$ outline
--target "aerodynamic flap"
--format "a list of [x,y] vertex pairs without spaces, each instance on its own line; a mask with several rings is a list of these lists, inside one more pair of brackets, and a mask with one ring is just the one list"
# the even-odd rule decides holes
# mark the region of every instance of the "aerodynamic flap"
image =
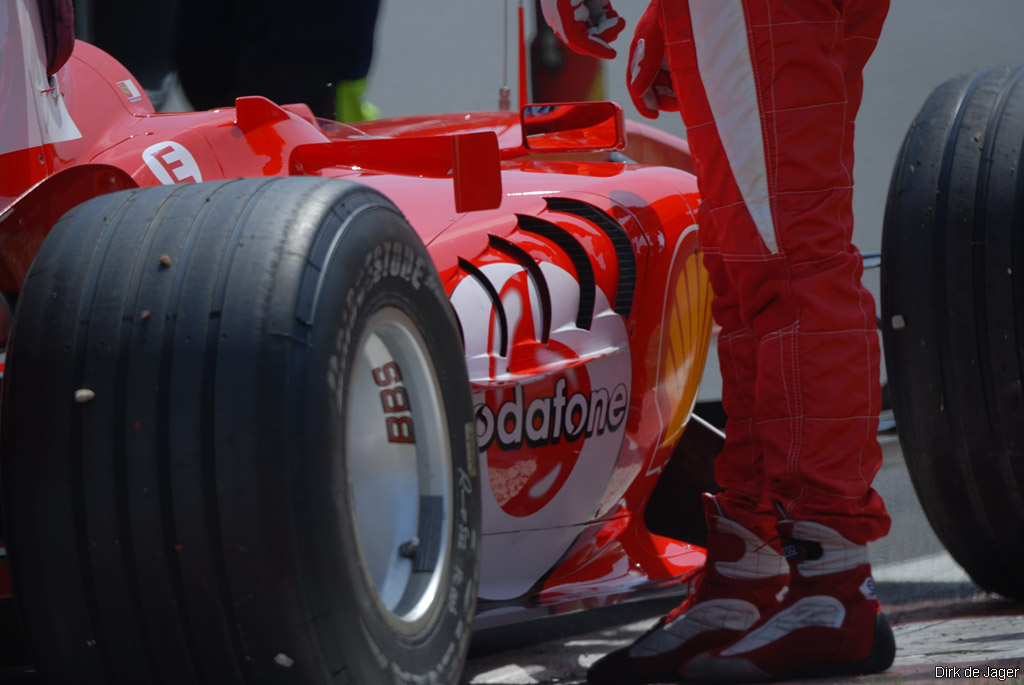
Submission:
[[289,163],[290,173],[294,175],[312,175],[331,167],[346,166],[386,173],[412,176],[453,177],[456,211],[463,212],[499,208],[502,198],[499,149],[496,135],[492,130],[447,136],[436,136],[352,139],[296,146],[292,152]]

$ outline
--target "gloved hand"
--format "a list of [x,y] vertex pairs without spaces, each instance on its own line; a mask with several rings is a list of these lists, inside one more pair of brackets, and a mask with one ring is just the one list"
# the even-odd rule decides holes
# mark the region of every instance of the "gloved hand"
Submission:
[[660,23],[660,0],[653,0],[639,21],[630,47],[627,85],[632,99],[640,114],[648,118],[654,119],[658,117],[659,111],[680,111],[665,58],[664,34]]
[[541,0],[541,6],[545,19],[556,35],[574,51],[600,58],[611,59],[616,56],[616,52],[610,45],[624,28],[625,22],[613,9],[609,0]]

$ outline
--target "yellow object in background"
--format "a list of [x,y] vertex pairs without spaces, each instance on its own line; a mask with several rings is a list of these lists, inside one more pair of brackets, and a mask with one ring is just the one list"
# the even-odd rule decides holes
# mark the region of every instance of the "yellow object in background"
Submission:
[[362,97],[367,84],[367,77],[354,81],[342,81],[335,86],[336,108],[336,117],[338,121],[346,123],[376,119],[380,117],[380,110],[373,104],[365,101]]

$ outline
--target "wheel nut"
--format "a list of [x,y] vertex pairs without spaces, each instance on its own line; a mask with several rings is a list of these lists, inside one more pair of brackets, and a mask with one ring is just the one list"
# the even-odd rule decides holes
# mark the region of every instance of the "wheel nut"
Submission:
[[417,553],[420,543],[418,537],[413,537],[412,539],[399,546],[399,554],[404,558],[413,558]]

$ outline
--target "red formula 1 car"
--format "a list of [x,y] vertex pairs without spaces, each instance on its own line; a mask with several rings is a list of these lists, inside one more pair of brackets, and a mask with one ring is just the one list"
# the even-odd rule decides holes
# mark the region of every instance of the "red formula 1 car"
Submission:
[[352,127],[316,120],[306,108],[249,96],[222,110],[157,116],[132,75],[105,53],[70,38],[60,3],[12,0],[0,10],[3,65],[0,152],[0,281],[7,302],[16,304],[3,381],[2,463],[4,531],[14,596],[33,662],[48,683],[444,683],[458,680],[472,628],[681,589],[677,579],[704,561],[699,493],[714,485],[708,469],[721,437],[691,414],[710,335],[710,292],[697,248],[695,179],[682,169],[637,164],[626,157],[686,166],[685,143],[624,120],[612,103],[526,107],[521,114],[459,114],[390,120]]

